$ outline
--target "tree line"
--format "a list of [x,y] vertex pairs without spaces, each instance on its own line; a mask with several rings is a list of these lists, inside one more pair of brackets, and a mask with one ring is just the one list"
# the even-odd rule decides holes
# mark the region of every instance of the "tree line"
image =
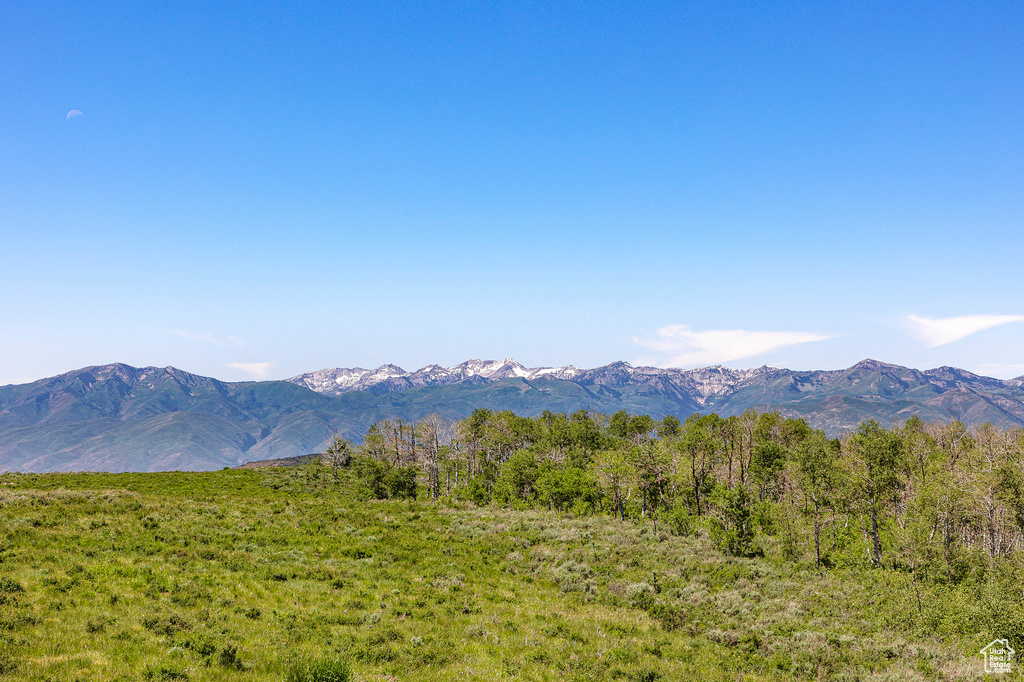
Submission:
[[858,564],[898,566],[921,578],[956,583],[985,574],[993,564],[1020,551],[1024,542],[1024,431],[985,425],[971,430],[959,421],[926,424],[916,417],[888,428],[869,420],[841,438],[830,438],[801,419],[787,418],[777,412],[749,412],[725,418],[712,414],[658,419],[621,411],[609,416],[582,410],[569,414],[546,411],[536,418],[478,408],[462,421],[430,415],[418,421],[384,420],[371,426],[359,448],[336,436],[324,458],[335,467],[352,467],[369,497],[424,497],[434,500],[467,500],[479,505],[536,506],[573,514],[607,514],[653,524],[654,530],[681,534],[708,533],[730,555],[754,555],[772,546],[788,559],[825,565]]

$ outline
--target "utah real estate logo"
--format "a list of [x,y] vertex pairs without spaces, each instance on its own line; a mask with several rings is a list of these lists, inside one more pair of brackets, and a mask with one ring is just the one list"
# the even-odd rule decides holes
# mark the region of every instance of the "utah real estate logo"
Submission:
[[1007,639],[996,639],[979,651],[985,657],[985,664],[984,671],[988,674],[998,674],[1011,672],[1011,664],[1012,658],[1015,652],[1010,645]]

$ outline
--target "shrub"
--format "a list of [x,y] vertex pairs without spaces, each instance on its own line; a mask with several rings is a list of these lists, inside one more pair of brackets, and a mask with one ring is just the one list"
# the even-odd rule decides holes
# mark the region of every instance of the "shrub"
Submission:
[[223,667],[239,670],[243,669],[243,664],[237,653],[237,648],[233,645],[228,645],[220,650],[218,657],[218,663]]
[[144,618],[143,625],[146,629],[157,634],[161,634],[171,636],[179,632],[187,631],[192,628],[192,624],[185,619],[177,615],[172,615],[165,618],[154,616]]
[[756,553],[754,523],[751,497],[744,485],[729,489],[722,489],[716,497],[720,516],[710,520],[709,527],[712,537],[721,550],[732,556],[750,556]]
[[335,658],[333,659],[321,659],[299,662],[292,664],[285,677],[285,682],[348,682],[351,678],[351,673],[347,663],[341,659]]
[[466,492],[467,496],[472,502],[478,506],[483,506],[489,503],[491,494],[489,489],[486,484],[480,477],[475,477],[467,487]]
[[190,650],[200,656],[207,657],[212,656],[217,650],[216,644],[207,635],[199,635],[186,638],[179,643],[182,649]]
[[536,496],[536,489],[539,467],[533,452],[521,451],[515,453],[505,462],[495,483],[493,492],[494,500],[506,505],[519,501],[528,502]]
[[592,584],[587,579],[594,573],[588,564],[568,560],[552,570],[553,577],[558,584],[562,592],[568,592],[581,590],[587,592],[592,591]]
[[188,677],[186,673],[177,669],[161,665],[149,665],[143,672],[142,676],[144,680],[162,682],[162,681],[187,680]]
[[747,653],[752,653],[760,649],[762,645],[761,637],[753,632],[747,632],[741,636],[737,645]]
[[365,496],[377,499],[397,499],[404,498],[415,499],[417,491],[416,477],[418,470],[415,465],[403,466],[395,466],[388,462],[382,462],[370,457],[361,456],[352,459],[353,467],[362,492]]
[[686,621],[686,614],[682,607],[658,601],[649,610],[650,615],[658,620],[661,624],[664,630],[671,631],[678,629],[684,625]]
[[678,498],[673,505],[664,516],[665,521],[672,533],[679,536],[688,536],[692,534],[693,526],[689,509],[684,500]]
[[4,675],[14,671],[18,668],[18,662],[6,651],[0,648],[0,675]]
[[4,577],[0,577],[0,593],[5,593],[10,594],[24,592],[24,588],[16,581],[10,578]]
[[353,468],[363,495],[376,499],[386,499],[388,490],[385,481],[388,465],[371,457],[360,456],[352,459]]
[[646,610],[650,608],[654,605],[654,596],[655,592],[653,587],[644,582],[627,585],[625,593],[626,598],[632,607]]
[[416,481],[417,471],[417,467],[413,465],[402,467],[392,467],[385,475],[384,480],[390,498],[402,498],[415,499],[417,492],[417,485]]

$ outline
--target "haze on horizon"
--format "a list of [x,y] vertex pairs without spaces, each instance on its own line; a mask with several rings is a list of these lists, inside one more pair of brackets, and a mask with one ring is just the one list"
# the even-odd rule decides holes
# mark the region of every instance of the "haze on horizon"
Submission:
[[893,7],[697,3],[510,7],[297,3],[268,8],[229,0],[222,4],[12,3],[0,7],[0,166],[0,386],[109,362],[176,367],[221,379],[283,378],[326,367],[454,365],[470,358],[514,358],[525,365],[595,367],[617,360],[662,366],[842,368],[868,357],[921,369],[950,365],[1002,379],[1024,374],[1024,118],[1024,7],[1016,3],[906,3]]

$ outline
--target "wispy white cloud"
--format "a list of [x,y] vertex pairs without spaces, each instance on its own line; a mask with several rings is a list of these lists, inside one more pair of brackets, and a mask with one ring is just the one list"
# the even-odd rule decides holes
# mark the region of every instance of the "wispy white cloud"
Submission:
[[255,379],[263,379],[267,377],[270,370],[277,364],[273,362],[257,362],[253,363],[233,362],[227,363],[227,367],[245,372]]
[[740,330],[721,330],[693,331],[689,325],[671,325],[660,328],[655,339],[633,338],[636,343],[658,353],[661,357],[653,361],[656,365],[681,367],[711,365],[757,356],[782,347],[825,340],[833,337],[816,333]]
[[962,339],[970,335],[993,327],[1015,322],[1024,321],[1024,316],[1016,315],[1000,315],[988,314],[970,315],[942,318],[928,318],[910,314],[905,317],[914,335],[926,344],[930,348],[945,345]]
[[234,336],[230,336],[223,339],[219,339],[209,334],[198,334],[179,329],[169,329],[149,327],[140,328],[145,331],[150,331],[168,335],[172,335],[222,346],[233,346],[237,347],[243,345],[242,339]]

